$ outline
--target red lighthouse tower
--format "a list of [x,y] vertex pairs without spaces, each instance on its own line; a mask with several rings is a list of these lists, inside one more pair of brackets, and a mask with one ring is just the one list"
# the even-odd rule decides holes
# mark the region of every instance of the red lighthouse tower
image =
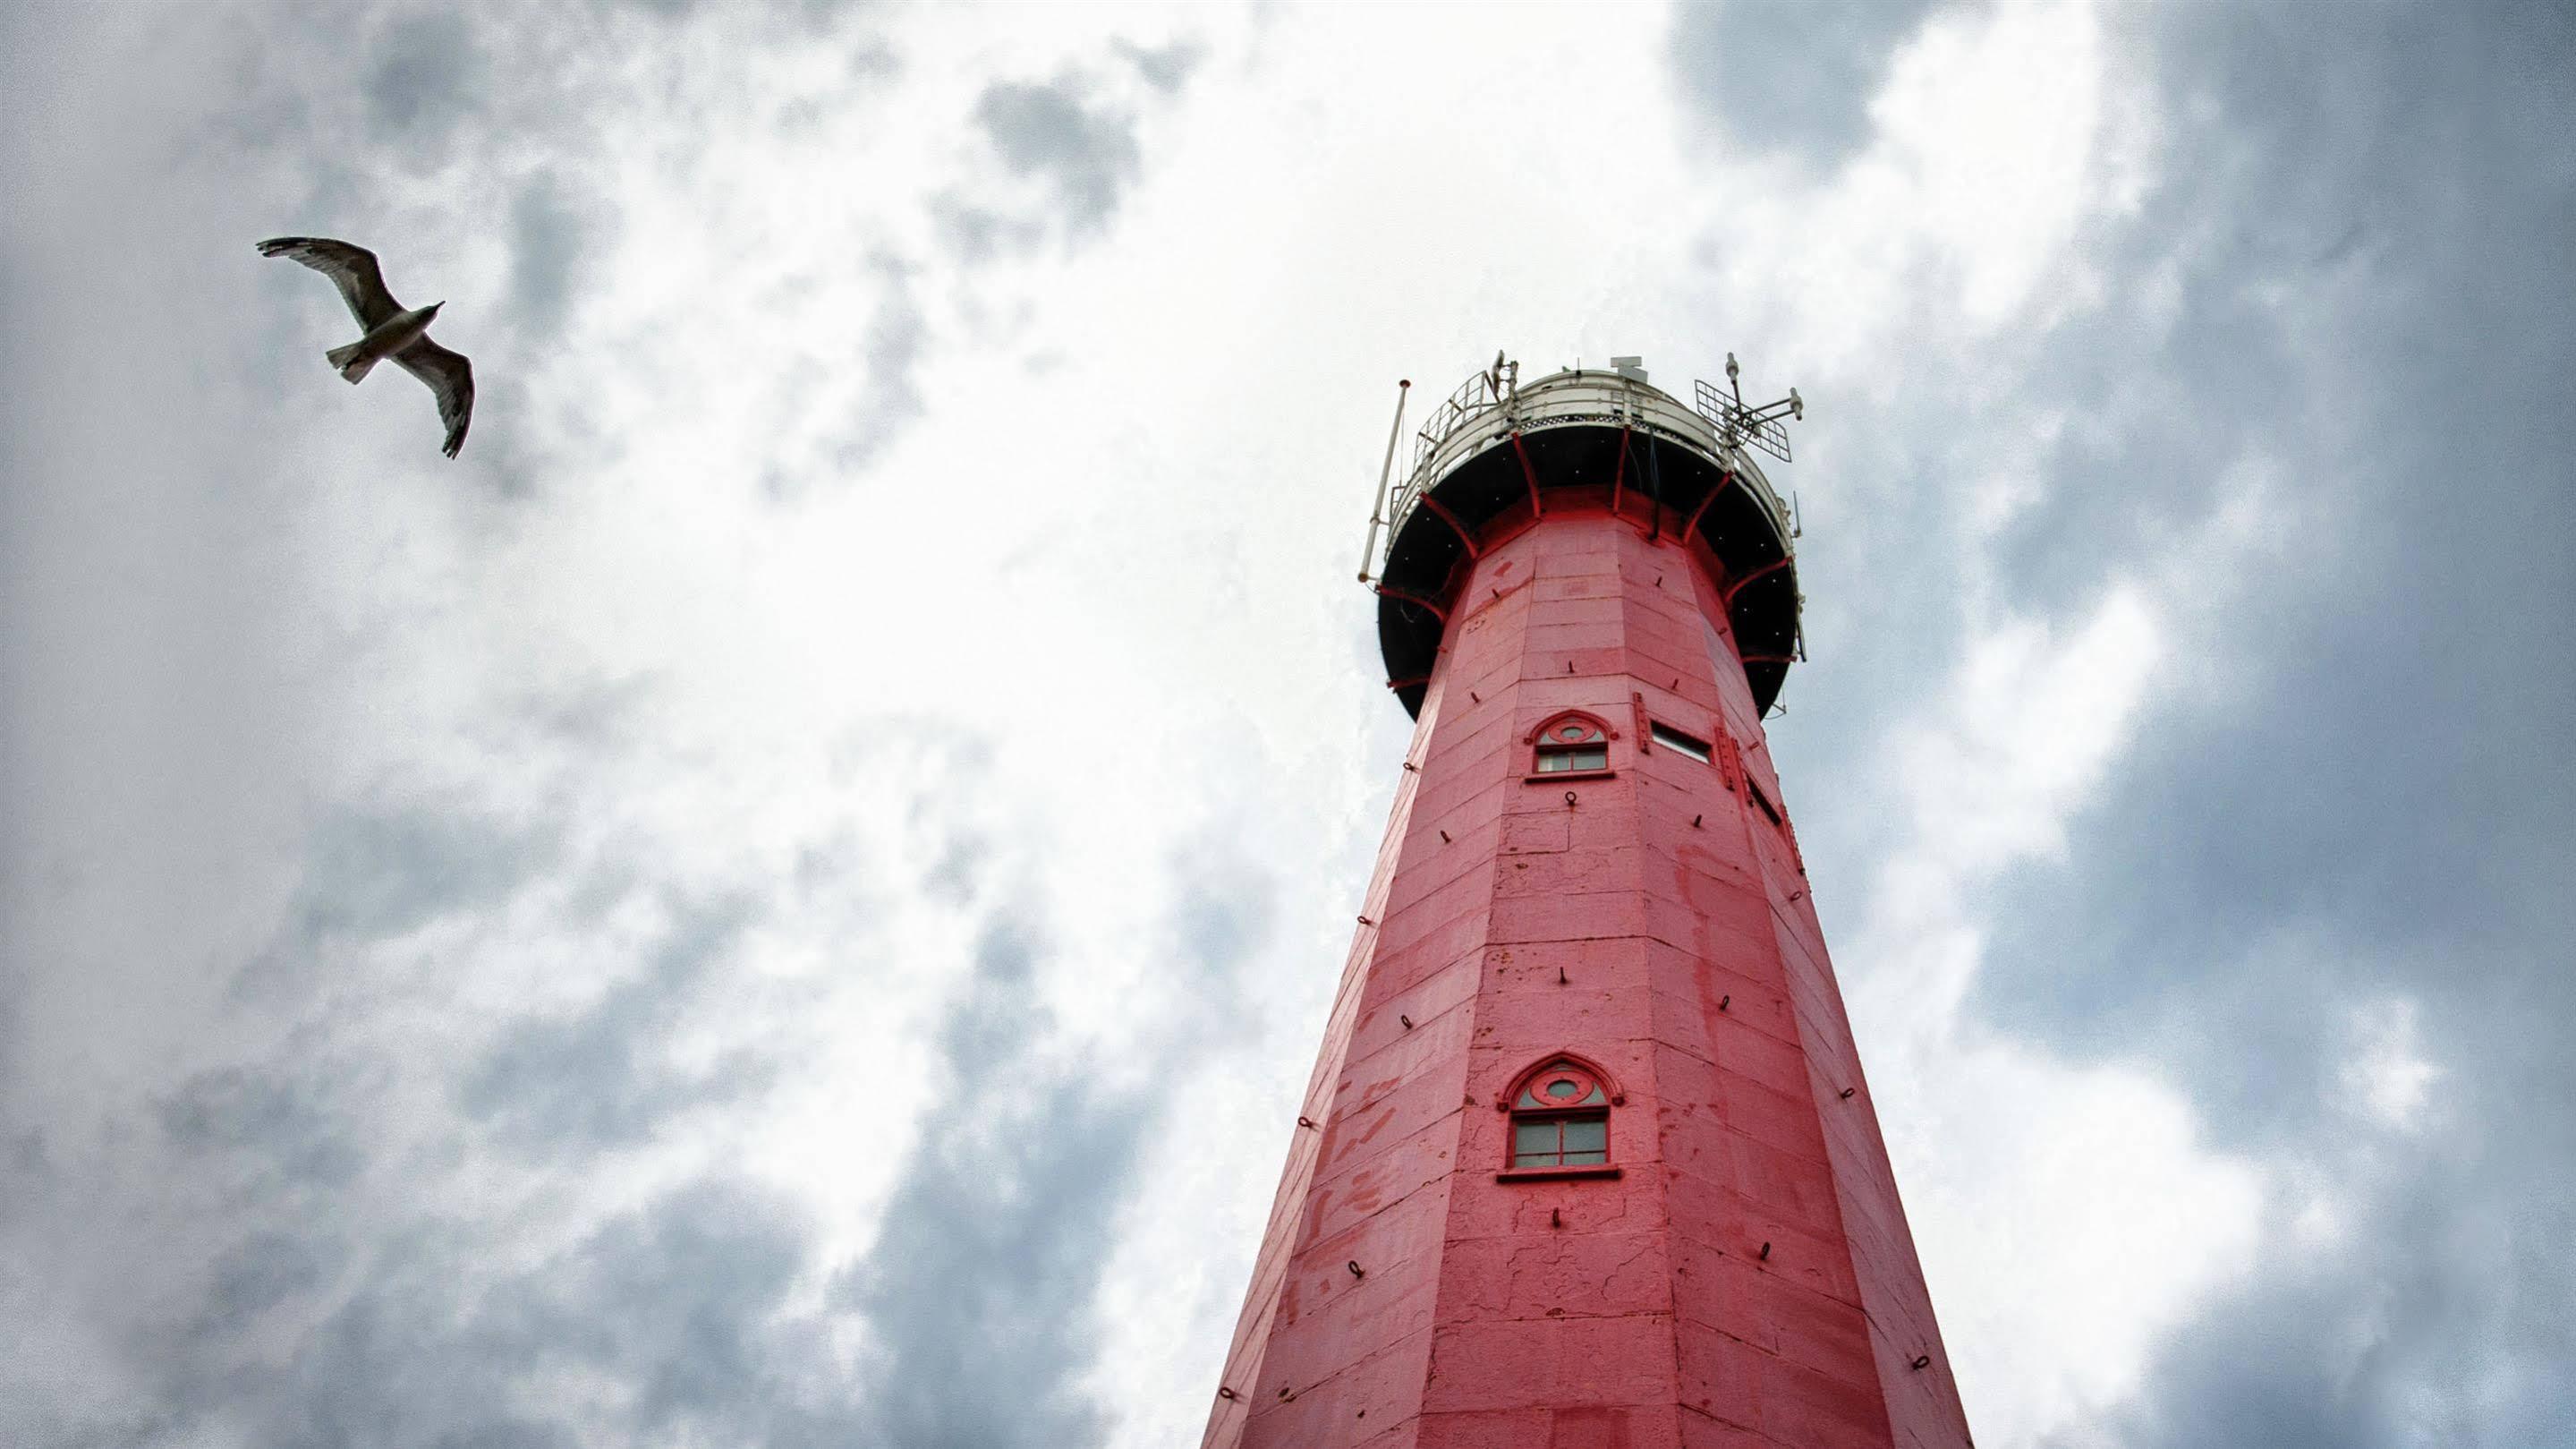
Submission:
[[1650,386],[1632,358],[1522,384],[1505,361],[1461,387],[1420,432],[1409,473],[1373,516],[1362,578],[1376,587],[1390,686],[1419,723],[1205,1438],[1206,1446],[1367,1446],[1371,1449],[1838,1449],[1966,1446],[1968,1435],[1761,726],[1800,643],[1791,519],[1750,453],[1788,454],[1781,423],[1799,399],[1748,409],[1731,386],[1696,385],[1694,407]]

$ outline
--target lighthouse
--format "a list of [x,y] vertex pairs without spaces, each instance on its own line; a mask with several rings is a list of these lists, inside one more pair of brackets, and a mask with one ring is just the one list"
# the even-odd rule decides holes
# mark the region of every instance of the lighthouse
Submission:
[[1401,399],[1359,572],[1375,593],[1388,690],[1416,719],[1392,811],[1202,1443],[1216,1449],[1951,1448],[1969,1436],[1826,947],[1764,720],[1803,649],[1793,516],[1755,456],[1786,461],[1800,398],[1746,406],[1731,355],[1725,384],[1695,383],[1689,403],[1652,385],[1636,358],[1530,380],[1503,356],[1441,402],[1404,448]]

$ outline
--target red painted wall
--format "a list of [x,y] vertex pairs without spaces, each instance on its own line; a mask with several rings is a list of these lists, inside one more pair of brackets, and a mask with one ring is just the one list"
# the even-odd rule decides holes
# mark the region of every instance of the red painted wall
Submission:
[[[1445,1446],[1454,1449],[1659,1449],[1663,1446],[1960,1446],[1969,1438],[1815,916],[1781,791],[1727,629],[1711,556],[1571,493],[1551,494],[1545,518],[1498,518],[1458,596],[1348,964],[1250,1289],[1204,1444],[1211,1446]],[[1610,1114],[1612,1177],[1504,1181],[1510,1118],[1496,1104],[1523,1071],[1560,1052],[1599,1064],[1623,1098]],[[1566,708],[1586,710],[1614,730],[1608,777],[1531,780],[1531,731]],[[1710,764],[1647,743],[1650,720],[1712,744]]]

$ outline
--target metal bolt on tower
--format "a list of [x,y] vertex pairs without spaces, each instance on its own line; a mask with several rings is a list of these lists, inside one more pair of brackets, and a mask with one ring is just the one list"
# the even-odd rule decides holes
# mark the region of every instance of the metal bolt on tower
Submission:
[[1396,479],[1401,403],[1360,572],[1376,593],[1389,687],[1418,720],[1386,835],[1212,1412],[1206,1446],[1367,1446],[1371,1449],[1801,1449],[1966,1446],[1968,1433],[1822,937],[1762,723],[1801,649],[1793,516],[1750,455],[1789,456],[1781,419],[1803,415],[1799,397],[1748,408],[1735,388],[1698,384],[1692,406],[1652,386],[1634,358],[1523,383],[1500,356],[1433,412]]

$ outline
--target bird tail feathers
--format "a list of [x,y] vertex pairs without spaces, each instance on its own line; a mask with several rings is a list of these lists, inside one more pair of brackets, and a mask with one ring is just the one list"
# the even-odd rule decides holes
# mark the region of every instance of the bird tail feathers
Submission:
[[355,384],[361,381],[371,369],[377,359],[360,357],[363,347],[363,341],[327,351],[326,359],[348,382]]

